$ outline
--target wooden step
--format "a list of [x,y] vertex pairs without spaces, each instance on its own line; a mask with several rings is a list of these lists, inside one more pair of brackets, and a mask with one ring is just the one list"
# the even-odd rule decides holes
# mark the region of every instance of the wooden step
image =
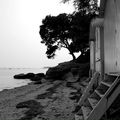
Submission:
[[99,100],[92,98],[88,98],[88,100],[92,108],[94,109],[99,101]]
[[83,114],[84,120],[87,120],[88,117],[92,110],[91,111],[90,107],[84,106],[81,107]]
[[110,76],[120,76],[120,72],[111,72],[107,74]]
[[95,92],[93,92],[90,96],[90,98],[97,99],[98,101],[102,98]]
[[108,74],[110,75],[105,75],[105,79],[102,81],[107,82],[108,82],[112,84],[118,76],[119,75],[115,76],[115,74]]
[[101,84],[105,85],[109,87],[111,87],[112,83],[108,82],[101,81]]
[[95,90],[95,93],[101,97],[101,98],[105,95],[102,94],[97,90]]
[[81,115],[75,114],[75,120],[84,120],[83,115]]
[[110,87],[107,86],[103,84],[100,84],[96,89],[99,93],[103,95],[107,92]]

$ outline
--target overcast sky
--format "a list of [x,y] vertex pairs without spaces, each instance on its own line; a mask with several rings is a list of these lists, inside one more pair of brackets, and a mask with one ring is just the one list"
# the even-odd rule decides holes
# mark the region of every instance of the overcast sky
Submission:
[[72,59],[72,58],[68,53],[68,51],[64,49],[58,53],[54,60],[48,60],[45,54],[46,50],[46,47],[42,44],[41,46],[39,32],[39,27],[41,24],[42,19],[47,15],[51,14],[52,15],[57,15],[60,13],[65,13],[63,12],[72,13],[74,10],[72,4],[63,4],[59,2],[62,0],[0,0],[0,67],[5,67],[30,68],[35,67],[33,68],[38,68],[46,66],[53,66],[60,62],[65,61]]

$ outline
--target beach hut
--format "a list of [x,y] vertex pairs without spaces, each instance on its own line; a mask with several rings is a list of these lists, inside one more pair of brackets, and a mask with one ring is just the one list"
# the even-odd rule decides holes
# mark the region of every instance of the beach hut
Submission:
[[120,0],[101,0],[100,9],[100,17],[93,20],[92,20],[91,24],[90,37],[91,58],[90,62],[91,68],[91,69],[93,72],[96,71],[100,72],[102,74],[106,74],[104,73],[111,74],[119,74],[120,72]]
[[[120,93],[120,0],[101,0],[100,3],[100,13],[99,17],[94,19],[91,21],[90,30],[90,71],[91,75],[90,76],[90,81],[79,101],[78,103],[79,107],[78,111],[75,115],[75,120],[100,120],[100,119],[106,112],[111,106],[119,95]],[[115,110],[116,111],[117,107]]]

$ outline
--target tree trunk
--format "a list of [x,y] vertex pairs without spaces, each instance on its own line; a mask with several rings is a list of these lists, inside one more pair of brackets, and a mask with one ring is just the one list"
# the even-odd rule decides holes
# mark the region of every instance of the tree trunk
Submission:
[[70,53],[68,54],[72,55],[74,61],[75,59],[76,61],[76,58],[74,54],[70,48],[71,47],[66,47]]
[[76,61],[76,58],[74,54],[73,53],[69,53],[72,55],[74,61],[75,59]]

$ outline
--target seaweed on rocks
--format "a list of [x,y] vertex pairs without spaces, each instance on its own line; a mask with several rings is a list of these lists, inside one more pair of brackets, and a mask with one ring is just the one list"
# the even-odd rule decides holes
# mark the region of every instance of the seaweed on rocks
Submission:
[[44,113],[43,107],[40,103],[35,100],[30,100],[22,102],[21,102],[16,105],[16,108],[20,109],[21,108],[27,108],[29,109],[25,112],[25,116],[19,119],[20,120],[31,120],[35,117],[40,114],[40,115]]
[[69,97],[71,100],[76,100],[77,103],[82,95],[81,90],[80,88],[79,90],[76,91],[78,92],[72,92],[71,95],[73,96]]
[[52,87],[47,89],[45,93],[41,94],[39,94],[36,98],[36,99],[40,99],[51,98],[54,93],[56,93],[56,89],[62,84],[60,83],[56,85],[55,85]]

